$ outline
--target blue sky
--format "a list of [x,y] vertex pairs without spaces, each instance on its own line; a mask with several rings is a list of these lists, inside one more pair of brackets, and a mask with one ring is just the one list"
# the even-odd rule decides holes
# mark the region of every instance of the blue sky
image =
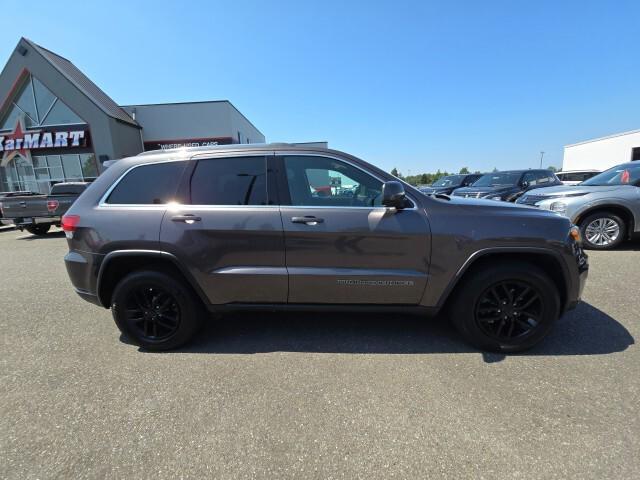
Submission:
[[591,138],[640,128],[640,2],[636,1],[358,1],[319,1],[133,2],[29,2],[19,15],[17,3],[6,9],[0,37],[0,63],[6,60],[22,35],[70,59],[120,104],[229,99],[272,141],[329,140],[330,146],[352,153],[389,170],[395,166],[404,174],[467,167],[478,170],[537,167],[541,151],[546,151],[544,165],[561,165],[564,145]]

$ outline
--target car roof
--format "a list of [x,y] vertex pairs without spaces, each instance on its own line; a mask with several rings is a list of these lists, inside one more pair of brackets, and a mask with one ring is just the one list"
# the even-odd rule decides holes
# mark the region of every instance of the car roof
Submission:
[[116,160],[110,161],[108,169],[112,169],[117,165],[121,168],[126,166],[126,168],[141,164],[170,161],[187,161],[210,154],[214,155],[222,153],[250,153],[263,154],[266,152],[281,151],[302,152],[317,153],[347,157],[353,160],[360,161],[361,160],[345,152],[313,145],[311,146],[299,144],[285,143],[278,143],[262,144],[255,143],[251,144],[236,144],[216,146],[196,147],[188,147],[175,149],[155,150],[141,153],[137,155]]

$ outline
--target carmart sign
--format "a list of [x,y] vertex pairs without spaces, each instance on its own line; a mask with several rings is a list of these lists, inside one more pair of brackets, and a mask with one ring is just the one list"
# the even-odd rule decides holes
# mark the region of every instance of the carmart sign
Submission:
[[3,152],[1,166],[5,166],[15,156],[19,154],[29,160],[31,150],[40,149],[44,150],[57,149],[68,149],[85,148],[89,147],[89,132],[84,129],[73,128],[65,129],[52,129],[42,128],[37,130],[25,131],[23,120],[19,119],[13,132],[7,135],[0,135],[0,152]]

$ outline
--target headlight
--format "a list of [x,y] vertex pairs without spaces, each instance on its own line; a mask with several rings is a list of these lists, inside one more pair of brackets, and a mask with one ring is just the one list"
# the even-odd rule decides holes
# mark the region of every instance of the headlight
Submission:
[[557,202],[553,202],[550,206],[550,210],[556,213],[564,215],[566,213],[567,205],[568,204],[558,201]]

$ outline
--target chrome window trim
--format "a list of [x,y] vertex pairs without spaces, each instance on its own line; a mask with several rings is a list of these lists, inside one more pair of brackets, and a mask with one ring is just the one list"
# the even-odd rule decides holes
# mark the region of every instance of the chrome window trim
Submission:
[[[99,208],[142,207],[167,208],[168,204],[109,204],[106,200],[117,186],[132,170],[144,166],[175,162],[186,162],[211,158],[219,158],[245,156],[273,156],[280,155],[324,157],[345,163],[357,169],[381,182],[385,183],[384,179],[345,159],[331,153],[300,151],[281,151],[267,150],[262,153],[258,151],[253,155],[245,151],[200,153],[186,158],[174,158],[147,162],[131,166],[121,174],[102,196],[97,204]],[[205,205],[179,204],[178,207],[205,209],[248,208],[278,208],[307,209],[311,208],[320,209],[350,209],[385,210],[390,208],[385,206],[327,206],[275,205]],[[414,206],[401,210],[418,210],[418,202],[408,193],[407,196]]]

